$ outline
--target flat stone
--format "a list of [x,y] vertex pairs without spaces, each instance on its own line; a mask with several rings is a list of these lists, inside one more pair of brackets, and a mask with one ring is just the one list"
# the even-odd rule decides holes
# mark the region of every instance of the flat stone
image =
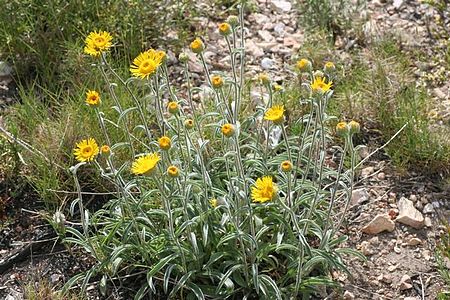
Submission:
[[357,189],[352,192],[351,203],[350,201],[351,206],[353,206],[359,204],[360,204],[369,200],[369,195],[366,188],[359,188],[361,189]]
[[424,218],[420,211],[419,211],[414,207],[414,203],[406,198],[402,197],[398,202],[399,215],[395,220],[399,222],[417,229],[422,228],[424,224]]
[[253,57],[258,58],[264,56],[264,52],[263,49],[254,43],[253,40],[249,39],[250,40],[246,41],[246,49],[250,55],[251,54]]
[[361,177],[367,177],[372,174],[374,173],[374,167],[367,167],[363,169],[362,169],[361,173]]
[[407,241],[407,245],[411,246],[415,246],[420,244],[423,242],[418,238],[414,237],[412,238]]
[[391,220],[389,216],[384,214],[379,214],[368,224],[364,227],[362,228],[362,232],[369,234],[377,234],[384,231],[392,232],[395,228],[395,223]]
[[411,280],[410,276],[405,274],[406,275],[403,275],[398,286],[399,286],[400,290],[407,290],[412,288]]
[[275,39],[271,34],[269,31],[265,30],[262,30],[258,31],[258,36],[263,40],[267,42],[271,42]]
[[285,13],[290,11],[292,8],[292,3],[289,1],[277,0],[273,0],[271,1],[272,7],[273,9],[281,13]]

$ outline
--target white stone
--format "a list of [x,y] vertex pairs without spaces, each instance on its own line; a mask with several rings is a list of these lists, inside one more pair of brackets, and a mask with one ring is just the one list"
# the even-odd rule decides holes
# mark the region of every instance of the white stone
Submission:
[[271,2],[273,9],[281,13],[289,12],[290,11],[292,7],[292,3],[290,1],[276,0],[272,0]]
[[395,220],[399,222],[417,229],[422,228],[424,224],[424,220],[423,216],[414,206],[413,202],[403,197],[398,201],[399,216]]
[[261,66],[262,68],[267,70],[272,68],[274,63],[275,62],[271,59],[266,57],[264,58],[263,58],[261,62]]
[[360,246],[361,248],[361,253],[365,255],[366,256],[372,255],[373,253],[373,249],[369,242],[367,241],[363,241]]
[[427,227],[432,227],[432,222],[431,218],[427,216],[427,217],[424,218],[424,225]]
[[389,215],[379,214],[368,224],[364,227],[363,226],[362,232],[369,234],[377,234],[381,232],[386,231],[392,232],[395,228],[395,223],[390,219]]
[[435,211],[434,207],[432,203],[429,203],[425,205],[423,209],[423,213],[428,214],[433,213]]
[[415,237],[412,238],[407,241],[407,245],[411,246],[415,246],[421,244],[422,242],[419,238]]
[[403,0],[394,0],[393,2],[393,6],[397,9],[398,9],[402,6],[403,2]]

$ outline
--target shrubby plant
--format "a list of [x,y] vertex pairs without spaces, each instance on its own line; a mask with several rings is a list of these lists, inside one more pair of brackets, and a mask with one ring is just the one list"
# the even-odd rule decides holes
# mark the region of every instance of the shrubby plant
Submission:
[[[96,113],[103,135],[101,140],[87,137],[76,144],[74,154],[79,163],[70,168],[78,190],[78,198],[71,204],[71,213],[80,212],[81,226],[66,226],[61,232],[67,243],[81,246],[97,261],[90,270],[71,279],[66,288],[80,282],[83,290],[94,275],[101,275],[100,286],[102,291],[124,278],[136,277],[142,283],[136,292],[135,300],[151,294],[157,297],[212,299],[231,298],[240,299],[259,298],[263,299],[308,298],[319,285],[333,286],[330,270],[347,271],[342,259],[343,254],[356,252],[338,246],[347,238],[338,232],[346,213],[351,195],[356,159],[352,136],[360,130],[357,122],[339,122],[335,131],[344,143],[337,171],[329,168],[327,151],[335,118],[327,114],[327,106],[332,96],[334,63],[327,64],[322,71],[314,70],[310,61],[302,60],[296,64],[301,86],[310,93],[307,99],[298,99],[298,105],[308,105],[310,112],[290,122],[301,128],[300,134],[293,134],[287,121],[285,106],[277,101],[276,93],[283,93],[282,87],[271,82],[269,75],[261,74],[257,80],[269,94],[268,100],[253,107],[244,98],[245,42],[242,7],[238,18],[233,16],[217,27],[228,46],[231,68],[230,74],[210,71],[205,59],[206,39],[198,37],[189,46],[202,64],[211,95],[202,106],[196,103],[192,95],[200,89],[194,87],[187,63],[187,53],[180,54],[187,88],[185,97],[170,84],[165,51],[150,49],[139,54],[130,65],[131,78],[124,80],[115,73],[108,60],[108,50],[112,45],[109,32],[91,32],[86,41],[85,53],[92,56],[107,85],[107,91],[87,90],[85,101]],[[99,211],[88,211],[76,173],[87,167],[98,173],[114,186],[113,196]],[[125,88],[134,102],[133,107],[122,107],[115,94],[117,85]],[[111,140],[109,130],[122,130],[124,140]],[[117,115],[105,115],[102,109],[113,105]],[[351,170],[343,171],[343,162],[348,155],[351,161]],[[135,86],[140,87],[146,96],[140,98],[133,91]],[[60,212],[56,220],[65,221]],[[203,107],[215,108],[211,112]]]

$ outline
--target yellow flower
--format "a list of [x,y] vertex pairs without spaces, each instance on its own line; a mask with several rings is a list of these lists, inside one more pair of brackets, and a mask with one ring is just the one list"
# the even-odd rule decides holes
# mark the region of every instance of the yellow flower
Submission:
[[170,138],[166,136],[163,136],[158,140],[159,146],[162,150],[169,150],[171,147],[171,140]]
[[177,102],[172,101],[168,103],[168,111],[172,114],[177,114],[179,111],[179,107]]
[[98,92],[93,90],[88,90],[88,92],[86,94],[86,98],[85,103],[89,105],[89,106],[93,106],[95,107],[99,105],[101,101],[101,100],[100,96]]
[[102,153],[105,154],[109,153],[110,151],[110,147],[107,145],[102,145],[101,148],[100,147]]
[[284,120],[284,106],[281,106],[277,105],[279,106],[274,106],[266,111],[265,116],[264,114],[264,119],[267,120],[271,121],[275,124],[281,124]]
[[282,86],[278,84],[274,84],[273,87],[273,88],[275,92],[279,92],[283,91],[283,87]]
[[336,126],[336,134],[339,136],[345,136],[347,134],[348,130],[347,123],[345,122],[339,122]]
[[89,55],[94,56],[98,56],[103,52],[108,50],[112,45],[111,40],[112,42],[112,37],[109,32],[103,31],[95,31],[93,32],[92,32],[86,37],[85,42],[86,46],[85,44],[84,52]]
[[332,87],[333,82],[331,81],[330,80],[327,84],[325,81],[325,78],[323,77],[315,77],[315,78],[311,85],[311,88],[313,92],[325,93],[326,92]]
[[229,24],[225,22],[219,25],[219,33],[224,36],[229,36],[227,35],[231,34],[231,28],[230,24]]
[[144,79],[150,76],[155,73],[157,69],[161,64],[163,58],[162,55],[153,49],[150,49],[141,53],[133,60],[133,64],[130,67],[130,71],[132,75],[139,78]]
[[230,137],[234,135],[235,129],[233,125],[228,123],[227,123],[223,125],[222,124],[221,131],[225,137]]
[[334,72],[336,68],[333,62],[329,61],[325,63],[324,68],[324,72],[329,73],[330,73]]
[[283,172],[290,172],[292,170],[293,166],[292,162],[288,160],[281,162],[281,168]]
[[184,124],[186,128],[187,129],[192,129],[194,125],[194,121],[192,119],[188,119],[186,120],[185,120]]
[[218,205],[218,200],[214,198],[210,200],[209,201],[210,205],[214,208],[216,208]]
[[270,78],[268,74],[266,73],[263,73],[259,74],[258,78],[261,83],[265,85],[269,84],[270,82]]
[[224,82],[221,76],[217,75],[214,75],[211,77],[211,81],[213,88],[218,89],[222,87]]
[[197,54],[201,53],[205,48],[205,47],[201,39],[200,38],[196,38],[192,43],[191,41],[190,47],[193,52]]
[[81,162],[86,162],[92,161],[99,152],[99,148],[96,142],[93,138],[88,138],[87,140],[83,140],[76,144],[76,147],[73,152],[75,156],[76,159]]
[[297,61],[296,65],[299,70],[303,72],[307,72],[311,70],[312,68],[312,62],[307,59],[303,58],[298,61]]
[[169,166],[167,170],[167,173],[170,177],[175,178],[179,176],[179,169],[175,166],[171,165],[173,166]]
[[138,158],[132,163],[131,172],[136,175],[142,175],[144,174],[149,175],[155,170],[156,166],[160,159],[159,155],[156,153],[153,153],[142,156]]
[[360,132],[360,124],[357,122],[353,120],[348,123],[349,130],[351,134],[358,133]]
[[165,52],[166,51],[158,50],[156,52],[157,54],[160,58],[161,62],[165,62],[167,58],[167,56]]
[[261,178],[258,178],[256,182],[254,187],[252,187],[251,196],[253,200],[253,202],[257,202],[262,203],[273,200],[276,197],[278,189],[277,185],[272,181],[272,177],[268,176],[265,176]]

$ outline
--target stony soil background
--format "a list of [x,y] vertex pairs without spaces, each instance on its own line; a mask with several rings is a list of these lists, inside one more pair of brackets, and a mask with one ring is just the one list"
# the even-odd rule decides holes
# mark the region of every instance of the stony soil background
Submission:
[[[358,181],[352,197],[352,205],[346,226],[342,232],[350,236],[346,246],[358,249],[368,257],[366,262],[351,258],[347,258],[352,277],[338,272],[333,275],[345,287],[341,292],[323,296],[324,299],[395,299],[401,300],[435,299],[443,284],[437,273],[434,251],[443,227],[439,225],[438,214],[448,219],[450,191],[436,186],[434,179],[411,173],[407,177],[396,174],[388,159],[381,154],[367,162],[358,177]],[[292,70],[293,57],[307,38],[305,31],[297,22],[299,13],[290,1],[278,0],[256,0],[256,10],[247,16],[248,35],[246,40],[248,52],[246,73],[252,78],[262,71],[268,72],[274,80],[281,84],[293,76]],[[384,34],[393,34],[401,39],[405,52],[437,43],[430,34],[429,21],[437,14],[432,8],[418,1],[388,1],[376,0],[369,2],[361,14],[367,18],[363,27],[366,41],[374,40]],[[57,285],[68,280],[73,274],[89,265],[89,261],[64,249],[48,247],[0,276],[0,298],[10,300],[23,298],[21,288],[24,281],[48,278],[51,283]],[[0,243],[0,260],[8,255],[14,248],[30,241],[32,236],[46,227],[41,216],[30,213],[34,207],[24,202],[16,206],[19,221],[9,226],[10,232],[2,229]],[[438,61],[430,59],[428,64],[418,63],[415,67],[417,80],[428,88],[433,98],[436,112],[445,120],[450,114],[450,86],[448,81],[430,80],[427,74],[440,72],[447,76],[449,71],[440,69]],[[230,61],[221,53],[226,53],[226,44],[217,33],[217,21],[206,17],[197,19],[198,30],[204,30],[207,34],[207,50],[205,55],[211,63],[210,67],[215,70],[228,70]],[[0,107],[5,107],[12,102],[15,87],[7,67],[2,67],[0,75]],[[336,40],[335,51],[329,55],[344,55],[356,44],[350,37],[341,37]],[[182,86],[181,67],[174,54],[169,53],[171,68],[175,69],[174,83]],[[198,80],[202,78],[203,69],[193,54],[188,65]],[[430,58],[438,54],[440,45],[426,49]],[[267,96],[256,90],[250,95],[256,99]],[[378,146],[369,144],[366,153]],[[92,299],[99,298],[93,291]]]

